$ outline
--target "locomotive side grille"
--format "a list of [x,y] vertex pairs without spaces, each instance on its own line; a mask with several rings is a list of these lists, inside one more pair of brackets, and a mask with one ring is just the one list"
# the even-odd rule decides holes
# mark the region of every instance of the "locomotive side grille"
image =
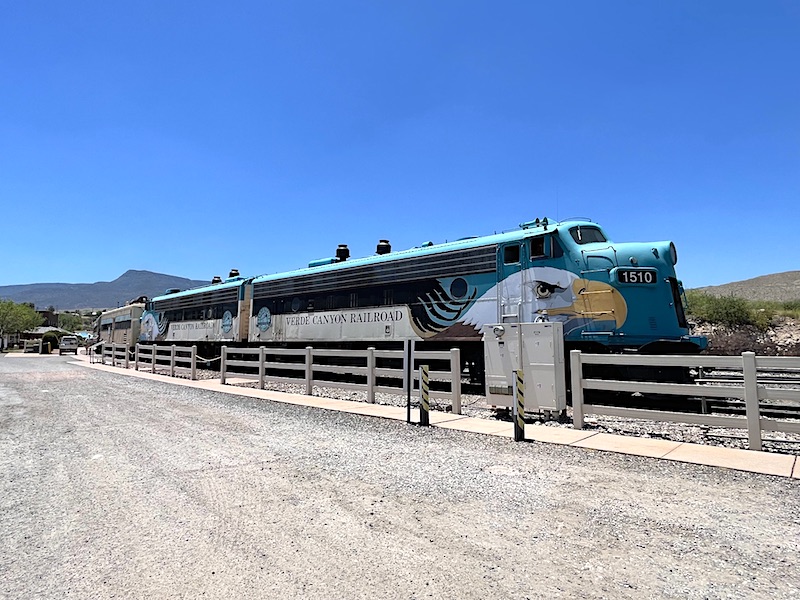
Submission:
[[227,289],[211,291],[182,297],[166,299],[153,302],[154,309],[160,311],[175,310],[192,307],[203,306],[211,306],[219,304],[233,303],[234,304],[238,302],[239,287],[233,287]]
[[444,253],[440,255],[418,257],[379,264],[375,264],[272,281],[258,282],[254,284],[253,295],[254,299],[287,296],[299,293],[309,294],[320,293],[332,290],[382,285],[426,279],[492,272],[496,270],[496,249],[493,245],[480,248]]

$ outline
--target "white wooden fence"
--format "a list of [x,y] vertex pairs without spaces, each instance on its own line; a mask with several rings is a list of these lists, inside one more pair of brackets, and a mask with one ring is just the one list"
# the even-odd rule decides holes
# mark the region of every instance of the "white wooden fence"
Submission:
[[[406,392],[409,386],[404,350],[379,350],[372,348],[360,350],[321,349],[310,347],[304,349],[256,348],[233,348],[223,347],[220,370],[221,383],[225,384],[228,378],[240,378],[257,380],[260,389],[264,389],[266,381],[304,382],[306,394],[311,395],[314,385],[366,391],[367,402],[374,403],[376,392],[396,394]],[[448,363],[448,370],[430,370],[431,381],[449,382],[449,390],[431,390],[431,397],[450,400],[453,414],[461,414],[461,373],[460,350],[456,348],[449,351],[414,351],[412,361],[418,366],[432,361],[436,364]],[[344,381],[341,375],[354,375],[362,379],[364,383]],[[410,385],[418,390],[418,372],[414,367]],[[378,362],[392,361],[401,367],[378,366]],[[390,381],[398,385],[386,385]]]
[[197,346],[188,347],[172,345],[167,346],[137,344],[134,351],[134,369],[139,370],[140,366],[149,365],[151,372],[155,373],[158,366],[169,368],[169,375],[174,377],[177,370],[188,371],[191,380],[197,380]]
[[[306,394],[311,395],[314,385],[365,391],[367,402],[374,403],[376,393],[398,394],[419,388],[417,367],[428,363],[440,368],[429,370],[430,381],[441,382],[439,389],[430,389],[430,398],[450,400],[452,413],[461,414],[461,369],[460,350],[456,348],[449,351],[413,351],[411,355],[413,364],[409,385],[405,350],[379,350],[372,348],[360,350],[321,349],[310,347],[295,349],[261,347],[255,348],[231,348],[223,346],[220,361],[220,380],[224,385],[229,379],[258,381],[260,389],[264,389],[266,381],[304,383]],[[133,354],[133,365],[135,370],[148,369],[154,373],[158,370],[168,370],[170,376],[175,376],[177,371],[188,372],[192,380],[197,379],[197,362],[204,359],[197,357],[197,347],[136,344]],[[129,348],[125,344],[103,343],[97,345],[95,354],[101,363],[129,368],[131,360]],[[361,382],[346,381],[344,376],[356,376]],[[395,366],[386,366],[389,361]]]
[[110,343],[103,343],[99,345],[100,362],[104,365],[108,363],[112,366],[121,366],[125,368],[129,368],[130,360],[129,349],[127,344]]
[[42,349],[42,339],[36,340],[23,340],[23,353],[32,352],[41,353]]
[[[702,355],[680,356],[610,355],[584,354],[579,351],[571,351],[570,356],[573,420],[575,429],[583,428],[585,414],[603,415],[744,429],[748,432],[749,449],[762,450],[762,431],[774,431],[800,433],[800,422],[783,421],[762,417],[758,403],[763,400],[800,402],[800,389],[776,388],[774,378],[764,379],[764,372],[779,372],[800,373],[800,357],[763,357],[749,351],[735,357]],[[652,394],[665,394],[692,397],[743,399],[746,411],[746,417],[708,415],[613,407],[583,402],[586,389]],[[679,384],[583,378],[583,364],[605,365],[696,368],[699,372],[720,369],[738,374],[726,381],[718,381],[711,384],[700,382],[692,384]]]

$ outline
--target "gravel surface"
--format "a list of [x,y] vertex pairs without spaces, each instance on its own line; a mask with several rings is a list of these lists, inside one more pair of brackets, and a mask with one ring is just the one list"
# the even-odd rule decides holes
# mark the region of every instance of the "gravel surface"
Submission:
[[799,598],[800,502],[797,480],[544,444],[521,444],[500,438],[410,426],[396,422],[239,397],[95,371],[73,364],[69,357],[0,359],[0,597],[5,598],[507,598]]
[[[749,450],[747,429],[737,429],[606,416],[587,416],[584,421],[584,429],[620,435],[659,439]],[[763,431],[762,436],[762,451],[796,455],[800,455],[800,434]],[[486,404],[485,396],[464,394],[462,398],[462,414],[471,417],[512,421],[509,412],[499,412]],[[319,386],[314,386],[312,395],[329,398],[366,402],[366,392]],[[264,389],[305,395],[305,385],[267,380]],[[572,428],[572,410],[569,406],[561,421],[537,419],[537,415],[529,415],[528,422],[539,422],[542,426]],[[406,406],[407,398],[401,394],[375,393],[375,403],[396,406]],[[452,410],[450,400],[433,398],[431,402],[431,410],[446,411]],[[204,370],[198,372],[198,379],[219,379],[219,372]],[[236,386],[258,388],[257,382],[251,381],[244,383],[232,383]],[[160,374],[168,375],[169,371],[165,369]],[[783,420],[797,422],[797,418]],[[177,376],[187,376],[184,372]]]

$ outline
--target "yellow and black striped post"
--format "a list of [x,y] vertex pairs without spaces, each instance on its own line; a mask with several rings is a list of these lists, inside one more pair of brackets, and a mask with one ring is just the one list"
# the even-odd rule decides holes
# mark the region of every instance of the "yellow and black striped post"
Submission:
[[430,411],[429,396],[429,369],[428,365],[422,365],[420,368],[420,390],[421,394],[420,411],[420,419],[419,424],[422,426],[430,426],[430,419],[429,415]]
[[514,422],[514,441],[524,441],[525,437],[525,424],[524,420],[525,416],[524,408],[525,404],[524,397],[524,388],[523,369],[515,371],[516,383],[516,394]]

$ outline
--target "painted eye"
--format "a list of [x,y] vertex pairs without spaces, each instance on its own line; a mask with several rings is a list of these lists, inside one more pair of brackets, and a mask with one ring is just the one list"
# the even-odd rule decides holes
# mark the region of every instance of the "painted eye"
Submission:
[[535,294],[538,299],[546,299],[550,297],[554,293],[558,292],[563,291],[564,288],[559,287],[558,285],[550,284],[546,282],[536,281],[534,284],[533,289]]

